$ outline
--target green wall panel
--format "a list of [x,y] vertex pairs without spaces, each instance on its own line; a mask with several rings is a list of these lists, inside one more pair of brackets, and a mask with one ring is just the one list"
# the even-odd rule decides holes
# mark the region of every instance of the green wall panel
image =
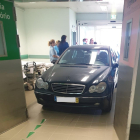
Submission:
[[21,59],[28,59],[28,54],[24,54],[26,55],[21,55]]
[[[4,22],[3,23],[3,25],[5,37],[7,52],[8,55],[5,57],[0,57],[0,61],[5,60],[7,60],[20,59],[20,55],[19,48],[17,46],[16,36],[17,34],[16,28],[16,24],[14,20],[13,9],[13,4],[12,2],[8,2],[3,0],[0,0],[0,21]],[[1,7],[5,6],[4,7],[4,8]]]
[[43,59],[49,59],[49,55],[29,55],[28,58]]

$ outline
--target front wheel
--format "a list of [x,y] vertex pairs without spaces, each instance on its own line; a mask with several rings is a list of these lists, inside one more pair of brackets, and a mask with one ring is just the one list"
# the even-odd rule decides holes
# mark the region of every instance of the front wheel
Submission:
[[110,112],[112,107],[113,95],[113,93],[111,93],[109,97],[107,98],[109,99],[104,99],[102,103],[102,111],[105,112]]

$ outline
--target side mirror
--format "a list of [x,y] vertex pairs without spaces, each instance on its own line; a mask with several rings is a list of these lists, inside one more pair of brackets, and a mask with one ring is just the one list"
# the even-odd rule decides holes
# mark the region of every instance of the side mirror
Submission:
[[116,67],[117,69],[119,65],[117,64],[119,63],[114,63],[113,66],[114,70]]

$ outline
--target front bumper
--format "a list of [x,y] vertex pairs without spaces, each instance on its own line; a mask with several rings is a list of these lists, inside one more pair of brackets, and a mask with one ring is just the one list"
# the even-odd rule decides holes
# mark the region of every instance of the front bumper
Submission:
[[82,96],[82,94],[79,96],[75,95],[71,95],[71,97],[75,97],[78,98],[79,102],[77,103],[64,103],[56,102],[54,98],[56,97],[54,96],[61,97],[69,97],[69,95],[63,94],[59,95],[61,94],[58,95],[52,92],[47,93],[43,93],[38,91],[35,91],[35,93],[38,103],[43,105],[56,106],[62,106],[77,107],[101,107],[102,102],[104,102],[104,100],[108,100],[108,99],[110,95],[103,96],[97,97],[90,97]]

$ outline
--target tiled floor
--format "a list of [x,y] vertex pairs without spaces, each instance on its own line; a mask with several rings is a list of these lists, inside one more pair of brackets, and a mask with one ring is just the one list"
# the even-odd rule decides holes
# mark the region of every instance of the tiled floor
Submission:
[[27,107],[29,107],[37,102],[35,95],[34,95],[33,91],[26,91],[25,94],[26,99],[26,103]]
[[[102,114],[101,110],[85,109],[81,108],[77,109],[57,107],[49,109],[42,109],[41,105],[37,104],[35,99],[32,90],[32,92],[26,92],[26,96],[28,104],[29,119],[25,122],[12,129],[1,135],[0,136],[0,140],[25,140],[25,139],[29,133],[30,132],[35,132],[34,134],[30,136],[27,140],[118,140],[117,136],[113,127],[114,113],[115,104],[114,102],[113,107],[111,113],[107,114]],[[42,119],[46,119],[46,120],[39,128],[34,131],[35,127],[41,123]],[[33,105],[33,99],[35,103]]]

